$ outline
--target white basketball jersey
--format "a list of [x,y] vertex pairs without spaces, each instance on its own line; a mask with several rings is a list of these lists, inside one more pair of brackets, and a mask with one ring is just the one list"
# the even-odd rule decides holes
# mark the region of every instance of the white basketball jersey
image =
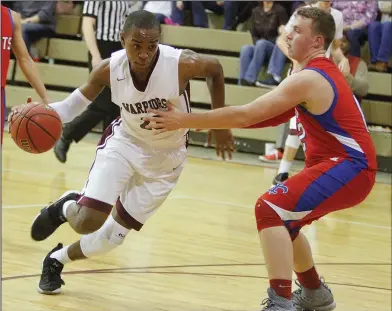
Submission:
[[165,45],[159,45],[158,59],[149,78],[148,83],[144,91],[138,90],[135,86],[130,72],[130,68],[125,49],[116,52],[111,55],[110,66],[110,76],[112,101],[121,108],[122,127],[124,131],[134,138],[138,139],[151,146],[161,148],[175,148],[183,146],[186,141],[187,129],[166,132],[161,134],[155,135],[153,130],[148,130],[143,127],[147,124],[141,119],[148,115],[147,110],[149,108],[160,110],[167,110],[167,102],[170,101],[175,105],[177,110],[185,112],[190,112],[189,94],[185,92],[180,96],[179,92],[178,67],[180,57],[182,50],[173,48]]

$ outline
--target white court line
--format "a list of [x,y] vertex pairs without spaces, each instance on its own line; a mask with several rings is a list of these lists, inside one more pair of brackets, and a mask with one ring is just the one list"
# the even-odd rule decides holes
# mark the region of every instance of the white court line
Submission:
[[2,208],[10,209],[13,208],[27,208],[40,207],[44,207],[48,204],[47,203],[45,204],[33,204],[17,205],[3,205]]

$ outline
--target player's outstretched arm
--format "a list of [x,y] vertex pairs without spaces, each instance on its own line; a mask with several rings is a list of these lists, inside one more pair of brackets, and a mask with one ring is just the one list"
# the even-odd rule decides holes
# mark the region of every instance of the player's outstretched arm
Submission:
[[12,40],[12,50],[17,60],[19,66],[23,72],[31,86],[34,88],[40,97],[43,103],[48,104],[49,101],[46,89],[41,79],[36,66],[28,51],[22,36],[21,23],[20,16],[16,12],[12,11],[11,12],[14,25],[14,34]]
[[318,73],[308,70],[298,73],[285,79],[277,88],[246,105],[240,106],[225,107],[203,113],[194,113],[188,114],[175,111],[170,107],[171,111],[166,112],[162,111],[150,110],[156,116],[143,118],[147,121],[150,121],[149,128],[156,128],[158,133],[183,128],[193,128],[208,129],[213,128],[217,129],[238,128],[242,128],[249,127],[254,124],[276,117],[291,109],[301,103],[310,101],[315,94],[315,90],[319,90],[321,77]]
[[[105,86],[110,86],[110,59],[106,59],[94,68],[90,74],[88,81],[69,95],[65,100],[49,104],[54,109],[55,109],[63,123],[67,123],[72,121],[76,117],[82,113],[94,99],[98,96]],[[13,113],[9,115],[9,120],[11,119],[12,115],[24,109],[25,105],[23,105],[13,108]]]

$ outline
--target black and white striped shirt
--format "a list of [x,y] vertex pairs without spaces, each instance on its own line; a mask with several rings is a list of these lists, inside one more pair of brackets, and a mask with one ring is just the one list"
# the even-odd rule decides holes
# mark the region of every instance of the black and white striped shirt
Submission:
[[87,16],[96,18],[96,40],[111,41],[117,42],[121,40],[119,34],[122,29],[126,19],[127,15],[130,13],[131,9],[132,2],[128,1],[84,1],[83,16]]

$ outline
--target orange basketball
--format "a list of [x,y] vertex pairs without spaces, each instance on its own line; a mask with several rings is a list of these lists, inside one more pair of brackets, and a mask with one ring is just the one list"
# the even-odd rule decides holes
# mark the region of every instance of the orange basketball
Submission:
[[60,138],[62,131],[62,123],[57,113],[54,109],[47,105],[36,103],[29,104],[21,111],[12,115],[10,122],[10,128],[11,136],[18,147],[27,152],[36,154],[45,152],[53,148],[56,142]]

